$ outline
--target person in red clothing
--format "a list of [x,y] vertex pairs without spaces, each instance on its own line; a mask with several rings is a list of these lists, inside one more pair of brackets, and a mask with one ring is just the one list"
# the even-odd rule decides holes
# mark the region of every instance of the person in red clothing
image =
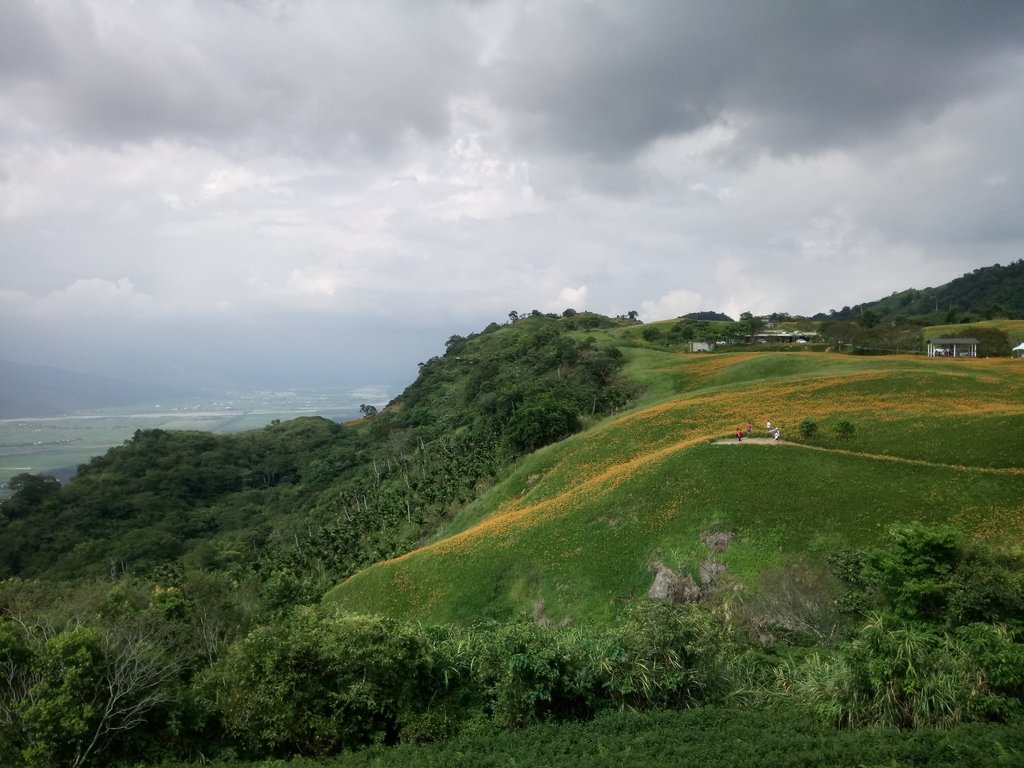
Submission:
[[742,428],[738,428],[736,432],[737,440],[742,443],[743,433]]

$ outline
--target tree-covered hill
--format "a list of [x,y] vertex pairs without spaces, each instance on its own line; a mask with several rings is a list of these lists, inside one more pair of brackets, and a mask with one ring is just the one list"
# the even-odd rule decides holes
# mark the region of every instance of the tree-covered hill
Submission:
[[869,312],[882,321],[899,323],[917,319],[928,324],[946,323],[1002,317],[1013,318],[1024,318],[1024,260],[1019,260],[1005,266],[997,265],[976,269],[939,287],[907,290],[895,293],[888,297],[816,316],[823,319],[853,320]]
[[330,579],[409,548],[517,457],[579,430],[587,419],[620,409],[631,397],[631,388],[620,375],[622,352],[580,335],[580,329],[613,322],[584,312],[570,318],[532,317],[482,333],[448,339],[445,354],[422,363],[416,381],[383,412],[344,427],[321,418],[303,418],[233,435],[141,429],[131,440],[84,465],[65,487],[27,475],[12,479],[15,496],[0,507],[0,576],[75,578],[125,571],[140,573],[174,562],[206,569],[281,569],[299,575],[315,571]]

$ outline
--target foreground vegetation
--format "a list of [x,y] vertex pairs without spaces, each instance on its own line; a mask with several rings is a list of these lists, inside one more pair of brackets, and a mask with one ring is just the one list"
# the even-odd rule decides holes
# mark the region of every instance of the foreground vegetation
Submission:
[[[372,746],[453,741],[432,753],[442,756],[485,738],[526,752],[537,747],[499,735],[531,726],[599,720],[596,729],[623,722],[621,714],[709,707],[742,710],[781,707],[793,716],[773,726],[780,750],[806,743],[805,730],[880,728],[888,730],[858,737],[826,736],[820,750],[858,742],[879,754],[936,754],[937,744],[1019,759],[1024,691],[1024,554],[988,545],[967,545],[953,528],[916,524],[892,530],[879,547],[838,552],[831,559],[831,589],[823,595],[818,574],[791,575],[768,602],[737,611],[720,602],[676,606],[665,600],[635,599],[613,627],[544,628],[534,621],[431,625],[345,612],[331,605],[294,608],[224,648],[215,641],[230,621],[199,593],[126,582],[62,596],[43,585],[6,582],[1,597],[8,618],[0,627],[0,659],[5,670],[0,753],[8,765],[49,766],[181,757],[228,759],[335,755]],[[735,711],[707,715],[704,724],[722,718],[725,739],[741,724]],[[896,739],[889,729],[924,729],[919,737]],[[664,728],[658,719],[630,721],[637,730]],[[960,729],[964,723],[1006,724],[1006,729]],[[678,737],[662,747],[671,754]]]
[[[840,731],[824,726],[796,708],[775,706],[761,709],[710,707],[642,713],[626,711],[609,713],[589,722],[530,726],[521,730],[463,735],[447,742],[370,748],[329,759],[297,758],[286,763],[293,768],[371,768],[385,765],[395,768],[434,768],[524,765],[534,768],[628,768],[666,764],[677,768],[761,768],[768,765],[782,768],[824,765],[840,768],[926,766],[930,768],[960,768],[967,765],[1018,766],[1024,758],[1024,729],[1013,726],[974,723],[948,730],[920,729],[912,732],[887,729]],[[275,768],[283,763],[272,760],[258,763],[214,763],[235,768]]]

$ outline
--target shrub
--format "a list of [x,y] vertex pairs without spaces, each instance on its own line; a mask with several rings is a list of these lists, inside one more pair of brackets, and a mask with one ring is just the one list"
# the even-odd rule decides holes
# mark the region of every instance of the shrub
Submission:
[[747,625],[756,637],[762,640],[779,640],[794,644],[811,644],[835,637],[840,629],[840,617],[836,610],[838,593],[840,588],[838,580],[820,566],[806,561],[797,561],[781,567],[767,569],[762,574],[757,590],[737,607],[735,615]]
[[501,728],[515,728],[548,720],[573,720],[591,717],[600,686],[594,668],[586,662],[585,643],[579,634],[545,630],[532,623],[491,624],[485,632],[477,632],[471,639],[473,657],[470,663],[472,685],[479,685],[492,717]]
[[840,438],[846,439],[850,438],[854,435],[855,429],[853,424],[846,420],[844,420],[837,423],[834,428],[836,435]]
[[259,628],[231,650],[208,674],[209,697],[216,702],[225,729],[255,753],[286,754],[290,753],[329,754],[373,743],[387,743],[396,740],[401,722],[414,720],[423,702],[428,702],[438,685],[430,676],[426,638],[418,628],[397,622],[334,611],[304,608],[296,611],[281,624]]
[[508,424],[508,440],[518,453],[528,453],[562,438],[579,430],[581,426],[579,417],[572,402],[559,398],[555,395],[545,393],[515,411]]
[[957,529],[946,525],[927,526],[917,521],[907,525],[895,526],[888,531],[882,547],[868,551],[862,574],[870,588],[880,596],[889,610],[903,619],[941,623],[945,619],[948,602],[956,587],[955,576],[956,565],[963,555],[962,535]]
[[800,436],[806,439],[812,438],[818,432],[818,427],[817,423],[810,419],[805,419],[800,422],[798,429]]
[[660,329],[649,325],[642,330],[641,335],[644,340],[650,342],[654,342],[658,340],[662,337],[662,333]]
[[732,647],[731,634],[710,612],[690,607],[674,607],[655,601],[640,601],[629,608],[627,622],[613,635],[613,642],[620,652],[606,655],[602,667],[606,677],[603,685],[618,707],[634,708],[690,706],[716,700],[728,689],[727,665]]

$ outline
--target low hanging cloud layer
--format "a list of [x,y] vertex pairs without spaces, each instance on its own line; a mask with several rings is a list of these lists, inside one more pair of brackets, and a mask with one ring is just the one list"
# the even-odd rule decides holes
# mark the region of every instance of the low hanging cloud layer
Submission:
[[944,283],[969,270],[1024,257],[1024,153],[1024,4],[1017,2],[615,2],[611,0],[502,1],[167,0],[159,3],[112,3],[98,0],[0,2],[0,358],[183,383],[266,386],[406,384],[450,334],[476,331],[514,310],[629,312],[653,321],[697,310],[816,313],[906,289]]

